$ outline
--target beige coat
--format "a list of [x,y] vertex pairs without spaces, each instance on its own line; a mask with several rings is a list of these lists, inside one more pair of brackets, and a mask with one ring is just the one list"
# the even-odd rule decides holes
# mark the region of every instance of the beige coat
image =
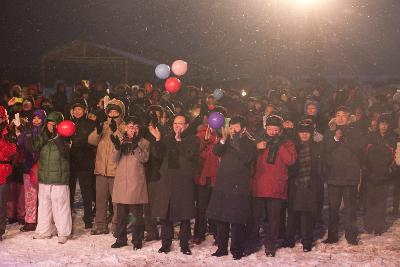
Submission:
[[109,126],[111,120],[109,117],[103,125],[103,130],[101,134],[97,134],[96,128],[88,137],[88,143],[97,147],[94,174],[97,175],[107,176],[111,177],[115,176],[117,165],[111,158],[116,150],[110,138],[111,134],[118,136],[121,141],[125,130],[125,123],[123,122],[124,112],[125,110],[124,105],[121,100],[112,99],[108,104],[115,104],[120,106],[123,112],[116,120],[117,126],[117,130],[114,134],[111,130]]
[[113,188],[112,199],[114,203],[125,204],[143,204],[148,203],[148,195],[144,163],[148,161],[150,145],[149,141],[142,138],[139,142],[138,147],[135,149],[134,154],[122,155],[120,151],[114,152],[113,159],[117,164],[117,168]]

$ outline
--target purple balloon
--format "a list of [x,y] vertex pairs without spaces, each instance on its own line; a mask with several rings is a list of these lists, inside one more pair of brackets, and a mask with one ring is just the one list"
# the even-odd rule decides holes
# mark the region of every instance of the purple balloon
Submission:
[[214,129],[218,129],[222,127],[224,125],[225,119],[223,114],[219,112],[212,112],[208,117],[208,123],[210,127]]

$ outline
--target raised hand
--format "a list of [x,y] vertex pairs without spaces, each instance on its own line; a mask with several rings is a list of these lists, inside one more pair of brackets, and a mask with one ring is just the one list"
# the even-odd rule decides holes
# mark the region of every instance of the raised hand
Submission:
[[161,138],[161,134],[158,128],[153,126],[154,125],[149,125],[148,128],[149,131],[153,136],[156,140],[157,141],[159,141]]
[[111,121],[109,125],[112,132],[114,133],[117,129],[117,125],[115,120],[113,119],[111,119]]

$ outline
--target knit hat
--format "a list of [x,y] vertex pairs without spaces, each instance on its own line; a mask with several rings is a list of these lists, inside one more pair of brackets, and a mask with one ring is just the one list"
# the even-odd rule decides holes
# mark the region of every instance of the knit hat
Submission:
[[56,123],[57,124],[58,124],[64,120],[64,117],[61,112],[52,112],[47,116],[46,121],[46,125],[47,123],[47,122],[51,121]]
[[266,119],[265,126],[275,126],[282,127],[283,122],[284,122],[283,118],[277,115],[269,115]]
[[33,111],[32,118],[36,116],[40,118],[43,122],[46,118],[46,112],[44,110],[40,109],[37,109]]
[[141,119],[139,117],[135,116],[127,116],[125,120],[125,124],[127,125],[131,123],[134,124],[141,125]]
[[71,109],[72,109],[76,107],[80,107],[84,109],[87,109],[87,104],[84,98],[77,98],[73,100],[71,105]]
[[296,129],[298,133],[303,132],[313,133],[314,131],[314,126],[312,121],[307,119],[300,120],[296,127]]
[[384,113],[380,115],[378,119],[378,126],[381,123],[388,123],[390,127],[391,124],[392,126],[392,117],[390,113]]
[[336,109],[336,113],[341,112],[339,111],[343,112],[350,113],[350,109],[348,107],[344,106],[340,106]]

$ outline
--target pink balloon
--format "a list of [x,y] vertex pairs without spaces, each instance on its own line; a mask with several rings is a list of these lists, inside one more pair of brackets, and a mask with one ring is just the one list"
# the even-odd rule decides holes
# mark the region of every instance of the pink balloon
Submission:
[[186,62],[182,60],[177,60],[175,61],[174,61],[171,68],[173,73],[177,76],[181,76],[185,74],[186,74],[188,67]]

